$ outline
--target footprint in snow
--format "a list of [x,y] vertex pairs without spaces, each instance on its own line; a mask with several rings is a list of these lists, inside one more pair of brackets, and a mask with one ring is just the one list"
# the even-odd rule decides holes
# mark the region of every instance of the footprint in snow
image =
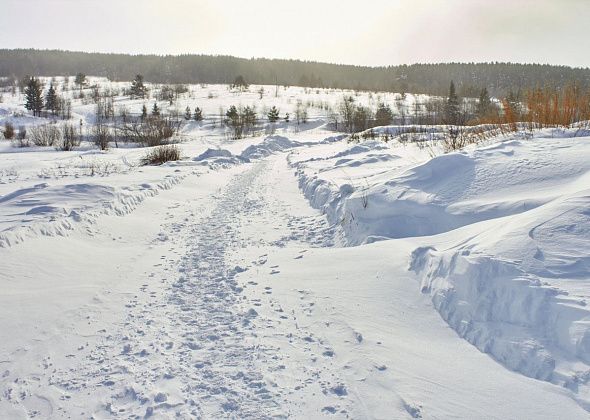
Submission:
[[335,407],[331,406],[327,406],[322,408],[322,412],[330,414],[335,414],[337,410]]
[[343,384],[339,384],[329,389],[334,394],[338,396],[347,396],[348,393],[346,388]]

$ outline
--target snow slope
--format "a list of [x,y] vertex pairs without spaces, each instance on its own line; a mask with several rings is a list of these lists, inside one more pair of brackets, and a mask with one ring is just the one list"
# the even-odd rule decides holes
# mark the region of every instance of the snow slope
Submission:
[[[552,382],[571,390],[573,397],[589,409],[587,385],[589,369],[587,309],[590,252],[590,221],[588,211],[590,192],[590,150],[587,137],[577,138],[554,138],[541,134],[531,141],[512,140],[468,151],[438,156],[421,164],[396,167],[396,162],[381,172],[379,168],[386,156],[398,157],[396,147],[384,152],[378,143],[351,145],[344,151],[313,162],[290,159],[297,166],[301,187],[314,206],[323,209],[333,223],[339,223],[342,240],[352,245],[387,238],[420,238],[421,246],[412,251],[409,266],[420,278],[420,291],[431,295],[434,306],[457,333],[510,369],[531,377]],[[344,155],[355,157],[345,165],[369,166],[374,170],[355,183],[334,175],[342,164],[332,162]]]
[[[325,130],[326,108],[314,107],[310,125],[282,125],[275,134],[230,140],[224,130],[213,126],[219,106],[255,103],[261,109],[275,103],[288,110],[298,99],[337,102],[342,92],[281,89],[278,99],[268,92],[261,101],[254,89],[239,95],[223,86],[190,86],[191,93],[180,99],[192,106],[206,102],[210,118],[204,124],[187,123],[181,137],[182,160],[157,167],[138,166],[145,149],[127,147],[98,152],[88,143],[69,153],[46,148],[16,149],[0,141],[0,283],[4,291],[0,298],[0,418],[269,418],[578,419],[589,418],[590,339],[587,304],[590,257],[590,138],[578,130],[543,130],[528,139],[522,136],[498,137],[459,153],[441,154],[434,135],[426,147],[392,140],[348,143],[343,135]],[[0,124],[10,118],[17,124],[39,124],[43,119],[12,115],[23,107],[17,97],[0,105]],[[74,114],[92,124],[92,105],[74,101]],[[118,104],[137,110],[143,102],[119,97]],[[377,97],[362,93],[357,101],[377,101]]]

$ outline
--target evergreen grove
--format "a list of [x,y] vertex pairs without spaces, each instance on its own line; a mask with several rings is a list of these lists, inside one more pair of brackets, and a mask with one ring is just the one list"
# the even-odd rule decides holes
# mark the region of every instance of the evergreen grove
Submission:
[[[418,64],[381,67],[369,67],[331,64],[306,61],[257,58],[247,59],[225,56],[191,55],[166,56],[89,53],[54,50],[14,49],[0,49],[0,76],[20,78],[26,75],[65,75],[88,74],[105,77],[115,81],[127,81],[136,79],[137,73],[141,73],[146,81],[157,83],[233,83],[239,74],[251,84],[258,84],[357,89],[363,90],[421,93],[444,96],[448,94],[449,80],[454,80],[457,94],[462,97],[478,97],[485,86],[490,96],[503,97],[509,92],[542,87],[561,88],[575,82],[582,89],[590,89],[590,69],[535,64],[483,63]],[[136,80],[138,85],[137,96],[143,97],[142,80]]]

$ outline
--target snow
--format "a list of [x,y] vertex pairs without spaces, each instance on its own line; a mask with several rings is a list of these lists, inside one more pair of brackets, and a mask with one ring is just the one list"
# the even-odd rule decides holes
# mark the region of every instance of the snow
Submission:
[[[255,104],[259,110],[275,105],[289,112],[298,100],[335,105],[345,92],[281,87],[277,98],[271,86],[261,101],[255,87],[244,93],[230,92],[226,86],[190,86],[190,94],[180,97],[177,108],[201,106],[207,115],[204,122],[185,124],[179,137],[183,160],[155,167],[138,165],[147,150],[130,145],[100,153],[87,143],[69,153],[38,147],[18,149],[0,140],[0,302],[0,417],[5,418],[491,418],[587,418],[590,407],[590,327],[588,314],[590,258],[590,136],[579,129],[545,129],[531,134],[496,136],[462,151],[444,154],[437,140],[446,127],[429,127],[430,137],[417,144],[399,141],[397,126],[379,128],[373,131],[394,133],[394,138],[349,142],[347,136],[327,130],[326,107],[311,107],[309,124],[280,123],[274,132],[232,141],[223,128],[213,127],[220,106]],[[22,98],[6,96],[0,107],[0,123],[39,124],[46,120],[22,115]],[[74,117],[91,125],[93,106],[74,100]],[[395,95],[359,93],[355,100],[369,105],[380,99],[396,102]],[[144,102],[116,96],[116,104],[138,111]],[[124,86],[93,77],[92,81],[115,88]],[[410,107],[415,97],[409,94],[404,106]]]
[[[590,152],[586,138],[550,138],[541,132],[534,141],[508,140],[491,146],[439,156],[407,169],[390,169],[380,174],[379,164],[372,160],[373,174],[364,185],[358,182],[354,188],[343,178],[332,175],[341,166],[330,162],[342,155],[355,155],[354,163],[370,162],[364,157],[372,154],[371,142],[364,147],[357,145],[321,160],[326,165],[318,170],[318,161],[297,163],[302,188],[315,206],[323,209],[333,223],[340,223],[342,241],[352,245],[390,238],[424,238],[411,255],[409,268],[419,275],[421,292],[431,295],[434,307],[458,334],[512,370],[571,389],[581,406],[589,407],[586,380],[582,372],[588,372],[587,286],[589,266],[588,194],[590,190]],[[395,147],[388,156],[395,156]]]

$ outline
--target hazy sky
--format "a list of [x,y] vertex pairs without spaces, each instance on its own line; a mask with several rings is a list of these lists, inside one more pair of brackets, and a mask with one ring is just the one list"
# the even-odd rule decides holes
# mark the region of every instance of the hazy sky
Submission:
[[296,1],[238,0],[0,0],[0,48],[27,47],[109,52],[173,54],[184,53],[224,54],[246,57],[294,58],[351,64],[382,65],[420,62],[487,61],[535,62],[590,67],[590,40],[588,25],[590,14],[590,0],[300,0]]

